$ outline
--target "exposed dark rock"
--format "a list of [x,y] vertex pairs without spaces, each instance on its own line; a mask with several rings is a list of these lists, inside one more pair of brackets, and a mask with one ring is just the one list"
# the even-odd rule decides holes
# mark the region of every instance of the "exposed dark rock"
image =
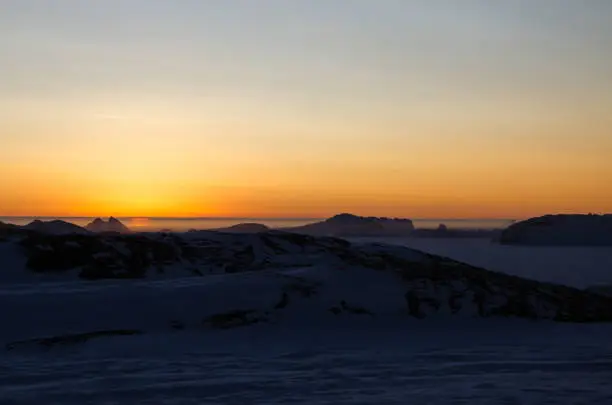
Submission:
[[424,318],[425,315],[422,312],[420,307],[421,305],[420,299],[416,293],[412,291],[408,291],[405,295],[407,305],[409,314],[414,317],[419,319]]
[[267,321],[267,317],[265,315],[261,315],[255,310],[236,310],[223,313],[212,315],[203,320],[204,324],[213,328],[220,329],[226,329],[244,326]]
[[286,308],[289,304],[289,295],[286,293],[288,292],[283,292],[279,301],[276,305],[275,303],[274,309],[282,309]]
[[340,302],[340,306],[343,311],[353,314],[362,315],[368,315],[373,316],[374,314],[370,311],[363,307],[355,305],[350,305],[343,300]]
[[342,313],[342,309],[338,307],[334,306],[329,309],[330,312],[335,315],[338,315]]
[[449,297],[448,300],[448,306],[450,309],[452,314],[455,314],[459,312],[462,308],[461,299],[463,296],[463,294],[459,292],[452,292]]
[[12,350],[23,346],[36,345],[46,348],[51,348],[60,345],[71,345],[85,343],[92,339],[104,337],[141,335],[143,332],[139,330],[129,330],[106,330],[75,334],[70,334],[59,336],[40,338],[31,339],[12,342],[6,345],[6,350]]

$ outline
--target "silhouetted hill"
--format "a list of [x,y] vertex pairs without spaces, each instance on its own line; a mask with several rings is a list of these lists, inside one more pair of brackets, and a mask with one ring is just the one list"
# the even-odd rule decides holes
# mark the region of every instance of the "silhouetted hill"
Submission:
[[110,217],[108,221],[106,222],[100,218],[97,218],[85,227],[89,231],[97,233],[104,232],[131,233],[130,229],[114,217]]
[[501,244],[527,245],[543,246],[547,245],[572,246],[601,246],[612,245],[612,215],[590,215],[548,215],[531,219],[513,224],[503,231],[498,239]]
[[0,222],[0,229],[12,229],[16,228],[16,225],[5,223],[1,221]]
[[66,234],[84,234],[89,233],[86,229],[71,223],[64,221],[60,220],[44,221],[38,220],[34,220],[34,221],[20,228],[27,230],[43,233],[59,235]]
[[13,234],[13,233],[20,228],[16,226],[16,225],[4,223],[5,222],[0,221],[0,241],[1,243],[4,239],[4,238],[9,236]]
[[213,229],[218,232],[237,233],[255,233],[266,232],[271,229],[265,225],[256,223],[242,223],[228,227]]
[[344,213],[332,217],[323,221],[298,227],[286,228],[284,230],[292,232],[314,235],[327,236],[342,236],[346,237],[353,236],[409,236],[414,230],[414,226],[412,221],[408,219],[377,217],[363,217],[350,214]]

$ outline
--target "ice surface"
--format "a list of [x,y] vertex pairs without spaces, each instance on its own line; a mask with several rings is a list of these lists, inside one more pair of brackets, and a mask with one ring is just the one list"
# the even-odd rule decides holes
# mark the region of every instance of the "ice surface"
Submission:
[[306,329],[278,327],[259,327],[210,333],[191,333],[182,332],[100,340],[86,345],[47,351],[0,353],[0,403],[5,404],[179,404],[408,404],[547,404],[608,403],[612,397],[612,345],[609,339],[612,328],[607,325],[566,325],[512,321],[486,321],[457,324],[415,321],[407,324],[355,325],[340,325],[334,328]]

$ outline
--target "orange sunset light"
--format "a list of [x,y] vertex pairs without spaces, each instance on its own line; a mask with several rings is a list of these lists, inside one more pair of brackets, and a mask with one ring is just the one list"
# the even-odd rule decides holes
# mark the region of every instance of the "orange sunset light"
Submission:
[[[242,25],[231,24],[236,9],[202,3],[168,9],[163,18],[128,8],[97,15],[83,8],[78,20],[60,12],[49,16],[22,10],[15,19],[0,19],[0,54],[7,58],[0,80],[0,216],[24,215],[65,216],[165,216],[320,217],[348,211],[366,215],[386,215],[407,217],[515,218],[555,212],[612,212],[612,118],[612,90],[609,79],[612,57],[602,38],[611,31],[607,21],[587,7],[531,20],[512,5],[491,5],[472,13],[449,6],[395,2],[385,7],[362,3],[354,15],[329,4],[317,15],[286,4],[277,9],[257,8],[257,17],[241,13]],[[381,13],[389,18],[373,18],[371,27],[359,18]],[[18,18],[25,18],[33,29],[24,32]],[[116,21],[131,22],[109,30]],[[570,15],[574,30],[566,30]]]

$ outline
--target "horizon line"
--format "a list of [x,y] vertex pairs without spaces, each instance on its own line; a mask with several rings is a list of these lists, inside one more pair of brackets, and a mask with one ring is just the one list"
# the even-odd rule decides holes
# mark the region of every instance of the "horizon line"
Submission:
[[[0,218],[38,218],[43,219],[64,218],[79,219],[102,218],[108,218],[113,217],[119,219],[139,219],[162,220],[246,220],[250,219],[269,220],[321,220],[331,218],[329,217],[301,217],[297,216],[275,217],[253,216],[180,216],[175,217],[171,216],[125,216],[103,215],[78,216],[64,215],[0,215]],[[485,221],[489,220],[493,221],[506,220],[516,220],[519,218],[503,217],[419,217],[397,216],[383,216],[357,215],[362,217],[393,218],[398,218],[414,220],[453,220],[457,221],[466,220],[481,220]]]

